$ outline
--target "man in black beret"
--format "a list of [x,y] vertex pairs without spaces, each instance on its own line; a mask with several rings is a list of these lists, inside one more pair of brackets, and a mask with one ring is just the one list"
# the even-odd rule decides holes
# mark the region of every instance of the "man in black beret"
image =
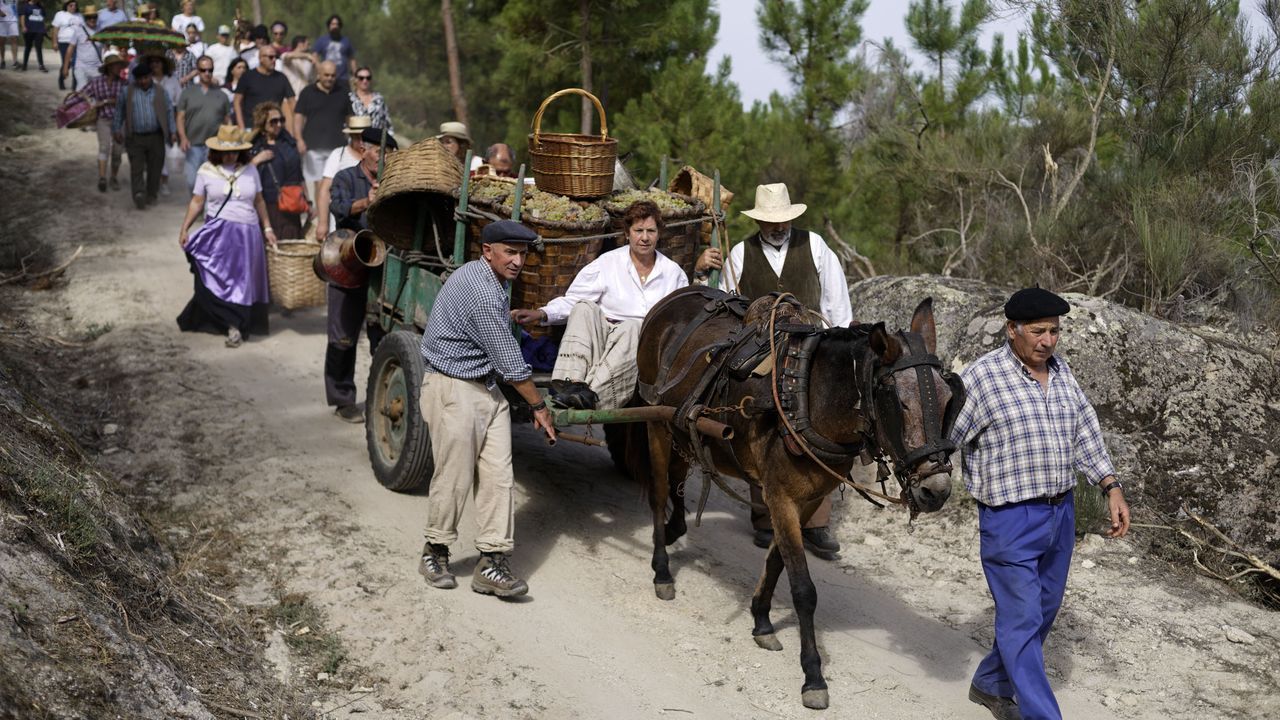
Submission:
[[992,649],[975,670],[968,698],[988,708],[999,720],[1063,718],[1046,675],[1042,647],[1061,605],[1075,537],[1073,494],[1080,473],[1105,496],[1111,522],[1107,537],[1124,537],[1129,527],[1129,510],[1104,442],[1096,413],[1064,360],[1054,355],[1061,331],[1060,318],[1071,310],[1066,300],[1047,290],[1034,287],[1016,291],[1005,304],[1007,344],[979,358],[961,373],[968,396],[950,436],[960,450],[965,486],[978,503],[982,566],[995,603],[995,636]]
[[488,224],[481,233],[482,258],[465,264],[449,277],[435,300],[420,347],[425,367],[419,404],[430,431],[434,468],[428,499],[426,538],[418,569],[432,587],[448,589],[458,585],[449,567],[449,545],[458,539],[457,525],[468,497],[473,495],[477,529],[474,543],[481,556],[470,585],[474,592],[510,598],[528,593],[528,584],[511,573],[506,556],[513,548],[514,510],[510,412],[498,383],[510,384],[534,410],[533,424],[555,439],[551,415],[532,381],[530,369],[510,328],[508,286],[519,274],[536,234],[517,222],[506,220]]
[[[364,420],[363,411],[357,403],[357,393],[354,376],[360,327],[366,320],[366,305],[369,283],[379,280],[377,271],[370,271],[368,282],[356,288],[341,288],[331,284],[327,288],[328,341],[324,372],[327,403],[335,408],[335,415],[345,422],[360,423]],[[381,131],[368,128],[362,132],[363,146],[361,163],[338,172],[331,184],[329,210],[335,216],[337,228],[358,231],[368,228],[367,211],[374,200],[378,184],[377,173],[382,154],[381,145]],[[367,324],[366,329],[372,355],[384,334],[381,327],[376,324]],[[395,139],[388,134],[385,145],[388,153],[399,149]]]

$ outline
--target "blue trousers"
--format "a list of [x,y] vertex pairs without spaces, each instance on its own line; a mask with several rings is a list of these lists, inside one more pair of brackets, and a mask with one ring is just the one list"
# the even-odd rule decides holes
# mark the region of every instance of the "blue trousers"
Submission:
[[1061,606],[1074,543],[1074,509],[1072,497],[1069,493],[1064,501],[1056,505],[1033,501],[994,507],[979,505],[980,551],[983,568],[995,603],[995,638],[991,651],[979,664],[972,681],[974,686],[988,694],[1015,698],[1023,720],[1061,720],[1062,716],[1045,671],[1043,645]]
[[188,192],[193,192],[199,167],[206,161],[208,152],[208,147],[202,143],[191,145],[185,153],[184,172],[188,188]]

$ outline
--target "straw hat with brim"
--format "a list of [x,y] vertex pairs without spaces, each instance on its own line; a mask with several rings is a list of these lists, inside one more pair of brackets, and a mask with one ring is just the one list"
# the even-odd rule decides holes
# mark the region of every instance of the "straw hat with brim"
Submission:
[[221,125],[216,135],[209,138],[204,142],[210,150],[221,151],[238,151],[247,150],[252,147],[252,141],[255,131],[251,129],[240,130],[236,125]]
[[438,138],[448,137],[452,137],[468,143],[472,142],[467,126],[464,123],[453,121],[441,123]]
[[791,203],[788,190],[784,182],[764,185],[757,185],[755,199],[755,206],[750,210],[743,211],[744,215],[755,220],[770,223],[781,223],[790,221],[802,215],[807,209],[807,205]]
[[81,12],[82,16],[86,18],[91,17],[97,17],[99,12],[96,5],[87,5]]
[[348,116],[346,125],[341,132],[351,135],[360,135],[367,129],[372,127],[372,119],[368,116]]
[[140,17],[151,12],[158,12],[156,6],[150,3],[140,3],[136,9],[136,14]]
[[99,69],[102,74],[109,74],[113,65],[127,65],[128,60],[121,55],[117,50],[108,50],[103,55],[101,59],[101,64]]

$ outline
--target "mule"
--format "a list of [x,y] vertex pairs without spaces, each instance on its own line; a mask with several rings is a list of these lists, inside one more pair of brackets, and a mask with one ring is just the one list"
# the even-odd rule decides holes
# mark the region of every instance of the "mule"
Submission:
[[[760,485],[775,533],[751,602],[754,641],[764,650],[782,650],[769,617],[773,593],[783,568],[787,573],[800,628],[803,705],[821,710],[829,704],[812,622],[818,596],[807,567],[800,529],[824,497],[843,481],[859,458],[892,462],[903,494],[894,500],[908,506],[912,515],[940,510],[951,492],[951,444],[945,437],[964,398],[959,377],[944,372],[936,355],[936,331],[931,298],[919,303],[908,330],[891,335],[882,324],[824,329],[806,322],[807,310],[785,297],[767,297],[752,304],[723,292],[695,286],[676,291],[656,305],[647,316],[638,342],[639,392],[646,403],[678,405],[675,421],[647,424],[649,491],[653,521],[653,567],[655,594],[666,601],[676,596],[666,548],[686,532],[683,484],[693,461],[704,466],[704,503],[708,478],[736,496],[719,478],[719,473]],[[704,414],[733,428],[731,440],[700,439],[688,420]]]

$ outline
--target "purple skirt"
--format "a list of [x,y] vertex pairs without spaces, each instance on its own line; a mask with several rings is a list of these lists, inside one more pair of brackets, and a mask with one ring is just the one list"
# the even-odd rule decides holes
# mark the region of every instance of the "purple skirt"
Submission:
[[193,259],[202,284],[217,299],[236,305],[247,306],[269,302],[269,286],[263,235],[257,226],[218,218],[208,221],[189,237],[185,250]]

